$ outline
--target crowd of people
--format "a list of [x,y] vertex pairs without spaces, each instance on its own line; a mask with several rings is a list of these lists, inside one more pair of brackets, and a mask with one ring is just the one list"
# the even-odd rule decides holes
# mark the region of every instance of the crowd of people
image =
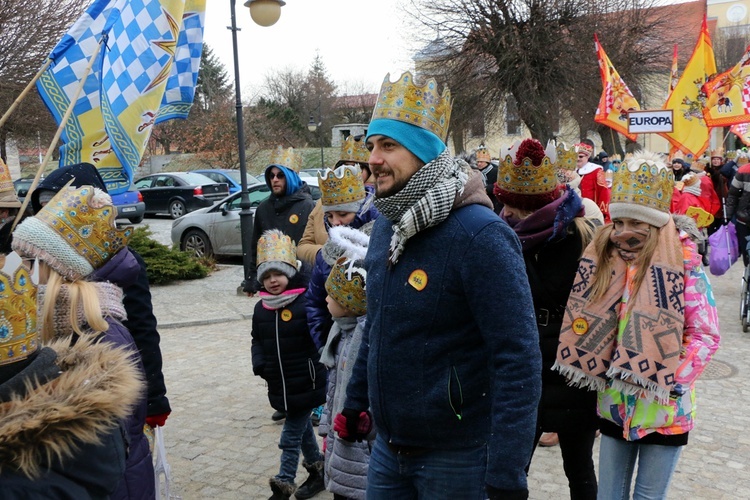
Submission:
[[[642,151],[611,158],[586,139],[570,148],[529,138],[499,152],[497,161],[485,147],[454,158],[445,145],[451,101],[433,80],[420,87],[407,72],[395,83],[385,80],[365,137],[348,139],[338,164],[318,175],[322,196],[302,235],[284,234],[282,225],[256,232],[259,297],[253,322],[253,369],[267,381],[271,406],[287,415],[280,438],[280,471],[270,481],[272,499],[309,498],[326,488],[338,499],[434,498],[527,499],[527,477],[537,444],[559,444],[572,499],[663,498],[694,423],[694,384],[720,343],[714,296],[695,243],[703,237],[693,218],[684,215],[692,205],[719,218],[719,196],[727,196],[722,172],[737,173],[728,190],[743,189],[750,175],[718,161],[694,161],[675,183],[675,170],[659,155]],[[325,401],[318,434],[324,437],[322,451],[317,447],[310,418],[315,406]],[[300,452],[308,475],[297,489],[295,478]],[[266,171],[282,170],[286,177],[297,175],[289,165],[275,162]],[[593,461],[593,446],[601,432],[599,466]],[[321,366],[328,377],[322,389]]]
[[[587,139],[569,148],[529,138],[500,151],[496,161],[486,147],[456,158],[445,146],[451,109],[450,92],[431,80],[420,86],[408,72],[383,84],[366,135],[345,140],[338,163],[318,174],[321,198],[316,204],[300,174],[301,156],[292,148],[276,150],[264,173],[271,195],[257,207],[252,238],[253,275],[245,277],[244,292],[257,296],[250,335],[253,374],[265,379],[274,420],[283,420],[278,473],[269,479],[270,499],[311,498],[326,489],[338,500],[444,498],[525,500],[536,445],[559,445],[572,499],[665,498],[682,450],[695,423],[695,384],[720,343],[716,304],[696,243],[704,236],[691,216],[697,208],[722,222],[735,215],[739,234],[750,220],[750,167],[745,154],[727,162],[719,150],[691,163],[643,151],[611,158]],[[21,204],[7,197],[8,182],[0,178],[0,241],[7,245],[0,262],[0,471],[3,498],[155,498],[149,435],[166,421],[170,411],[161,371],[161,357],[143,260],[126,246],[132,230],[115,226],[116,211],[95,166],[83,164],[57,169],[31,194],[33,213],[14,228],[10,221]],[[601,439],[598,465],[592,453],[598,435]],[[299,455],[307,475],[298,486]]]

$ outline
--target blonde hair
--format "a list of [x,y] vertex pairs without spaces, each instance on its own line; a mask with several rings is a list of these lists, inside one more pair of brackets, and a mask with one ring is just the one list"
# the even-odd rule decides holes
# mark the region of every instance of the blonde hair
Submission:
[[[598,263],[592,282],[589,302],[594,303],[603,298],[610,285],[614,258],[611,251],[615,248],[610,239],[611,234],[615,226],[611,223],[602,227],[595,235],[592,243]],[[644,243],[634,262],[637,269],[634,279],[633,293],[630,297],[628,311],[632,308],[635,298],[648,270],[653,255],[658,245],[659,229],[653,226],[649,226],[649,233]]]
[[82,336],[92,332],[84,332],[83,325],[79,323],[78,314],[79,307],[83,308],[85,324],[96,334],[109,330],[109,325],[103,317],[97,290],[94,283],[82,280],[71,282],[67,281],[56,271],[45,262],[39,261],[41,277],[47,276],[47,283],[40,314],[41,334],[42,341],[48,342],[56,338],[55,317],[57,311],[58,299],[63,285],[67,286],[70,306],[67,319],[75,333]]

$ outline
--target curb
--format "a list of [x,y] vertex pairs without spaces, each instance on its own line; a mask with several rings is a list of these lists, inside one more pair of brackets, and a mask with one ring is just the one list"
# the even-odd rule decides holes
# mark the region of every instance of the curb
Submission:
[[253,314],[237,314],[236,316],[203,320],[192,320],[168,322],[161,323],[157,321],[157,330],[167,329],[171,329],[218,324],[232,322],[242,321],[252,319]]

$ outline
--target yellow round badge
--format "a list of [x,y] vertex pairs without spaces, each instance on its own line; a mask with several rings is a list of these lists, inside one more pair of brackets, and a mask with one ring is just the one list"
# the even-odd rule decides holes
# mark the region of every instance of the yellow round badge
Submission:
[[589,326],[587,321],[583,318],[576,318],[572,323],[572,329],[575,334],[580,335],[587,333]]
[[296,224],[299,220],[299,216],[296,214],[292,214],[289,218],[289,222],[293,224]]
[[292,318],[292,314],[290,310],[287,309],[283,309],[285,310],[282,310],[280,316],[283,321],[287,322],[291,320]]
[[421,269],[416,269],[418,270],[413,271],[409,277],[408,283],[418,291],[422,291],[426,287],[428,280],[427,274]]

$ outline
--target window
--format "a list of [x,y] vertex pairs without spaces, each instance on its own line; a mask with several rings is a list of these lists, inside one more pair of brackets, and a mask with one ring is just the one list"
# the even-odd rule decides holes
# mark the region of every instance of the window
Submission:
[[135,187],[140,190],[141,189],[147,189],[151,187],[153,178],[145,178],[140,180],[135,183]]
[[521,124],[518,112],[518,107],[516,99],[511,95],[506,96],[506,135],[519,135],[521,132]]

